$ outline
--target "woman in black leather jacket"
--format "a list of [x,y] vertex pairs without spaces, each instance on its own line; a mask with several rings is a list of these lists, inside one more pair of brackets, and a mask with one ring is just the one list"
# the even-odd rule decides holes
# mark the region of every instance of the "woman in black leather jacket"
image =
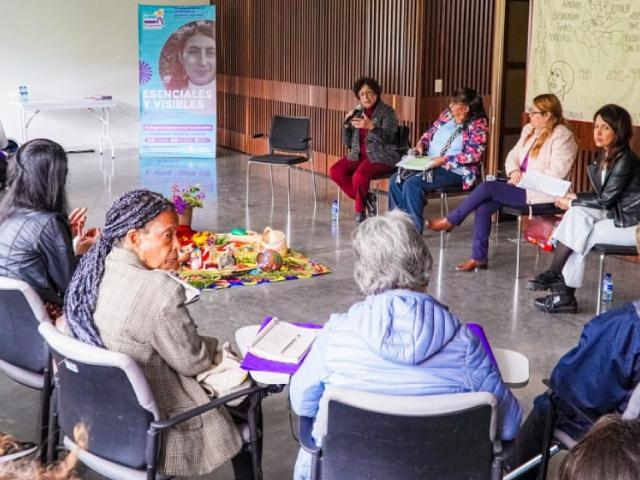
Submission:
[[[67,217],[66,178],[68,169],[66,153],[60,145],[50,140],[36,139],[23,144],[11,159],[8,168],[8,178],[9,186],[0,204],[0,275],[23,280],[34,288],[43,301],[50,316],[55,319],[62,314],[63,297],[75,267],[74,253],[78,255],[85,253],[95,241],[98,234],[96,228],[84,233],[83,228],[86,217],[86,209],[75,209]],[[72,238],[77,236],[78,240],[74,251]]]
[[582,285],[585,257],[595,244],[602,243],[626,246],[635,246],[635,232],[640,219],[640,161],[629,145],[632,132],[631,117],[625,109],[617,105],[609,104],[599,109],[594,116],[594,141],[597,146],[604,149],[604,158],[587,168],[593,192],[572,194],[556,199],[556,206],[567,211],[553,236],[557,243],[551,268],[540,274],[528,284],[529,289],[536,290],[552,289],[551,295],[534,300],[536,308],[551,313],[574,313],[578,310],[574,290]]

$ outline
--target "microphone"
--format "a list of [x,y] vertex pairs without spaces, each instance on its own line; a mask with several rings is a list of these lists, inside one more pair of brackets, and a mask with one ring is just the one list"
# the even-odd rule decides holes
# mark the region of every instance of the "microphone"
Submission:
[[346,119],[345,120],[343,125],[348,126],[349,122],[354,118],[359,117],[363,114],[364,110],[364,108],[360,103]]

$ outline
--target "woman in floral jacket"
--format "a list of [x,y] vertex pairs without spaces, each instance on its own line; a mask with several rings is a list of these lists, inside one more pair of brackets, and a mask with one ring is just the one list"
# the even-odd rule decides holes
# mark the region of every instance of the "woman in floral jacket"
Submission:
[[425,194],[439,188],[460,186],[466,191],[473,186],[479,173],[481,157],[486,147],[487,127],[487,118],[480,95],[475,90],[468,88],[460,88],[453,93],[449,107],[443,111],[430,128],[423,134],[415,148],[420,155],[426,154],[434,160],[434,167],[426,173],[419,172],[405,179],[397,174],[391,177],[389,191],[389,209],[400,208],[410,215],[418,231],[422,233],[424,221],[422,212],[426,203]]

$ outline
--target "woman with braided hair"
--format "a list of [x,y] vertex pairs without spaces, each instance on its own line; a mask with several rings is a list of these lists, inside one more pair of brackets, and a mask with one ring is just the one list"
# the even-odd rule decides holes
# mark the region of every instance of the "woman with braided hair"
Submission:
[[[107,211],[103,234],[90,251],[81,259],[69,286],[65,306],[68,327],[75,337],[87,343],[129,355],[140,365],[153,394],[162,419],[170,418],[209,402],[209,398],[194,377],[211,367],[218,343],[216,339],[199,335],[196,326],[185,305],[186,298],[183,286],[162,270],[176,263],[179,245],[176,234],[178,223],[174,205],[158,193],[142,189],[123,193]],[[224,408],[207,412],[167,431],[163,439],[159,465],[162,473],[172,476],[191,476],[207,474],[233,457],[235,479],[252,478],[250,457],[247,452],[237,455],[241,448],[241,437],[228,412]]]

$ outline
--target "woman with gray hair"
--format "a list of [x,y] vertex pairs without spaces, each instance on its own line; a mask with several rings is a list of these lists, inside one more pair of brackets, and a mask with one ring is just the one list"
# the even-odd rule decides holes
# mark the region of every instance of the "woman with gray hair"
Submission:
[[[382,216],[372,217],[361,224],[352,235],[355,258],[354,274],[356,283],[366,298],[352,306],[347,313],[333,314],[318,336],[304,363],[290,382],[291,407],[300,416],[316,417],[326,385],[382,394],[410,396],[482,391],[491,392],[497,398],[499,415],[498,436],[504,440],[513,439],[518,429],[522,414],[520,405],[502,381],[498,370],[486,353],[480,340],[445,306],[426,293],[432,262],[429,250],[407,214],[396,209]],[[310,456],[301,450],[296,463],[294,478],[299,480],[308,478]],[[319,441],[314,429],[314,438]]]

